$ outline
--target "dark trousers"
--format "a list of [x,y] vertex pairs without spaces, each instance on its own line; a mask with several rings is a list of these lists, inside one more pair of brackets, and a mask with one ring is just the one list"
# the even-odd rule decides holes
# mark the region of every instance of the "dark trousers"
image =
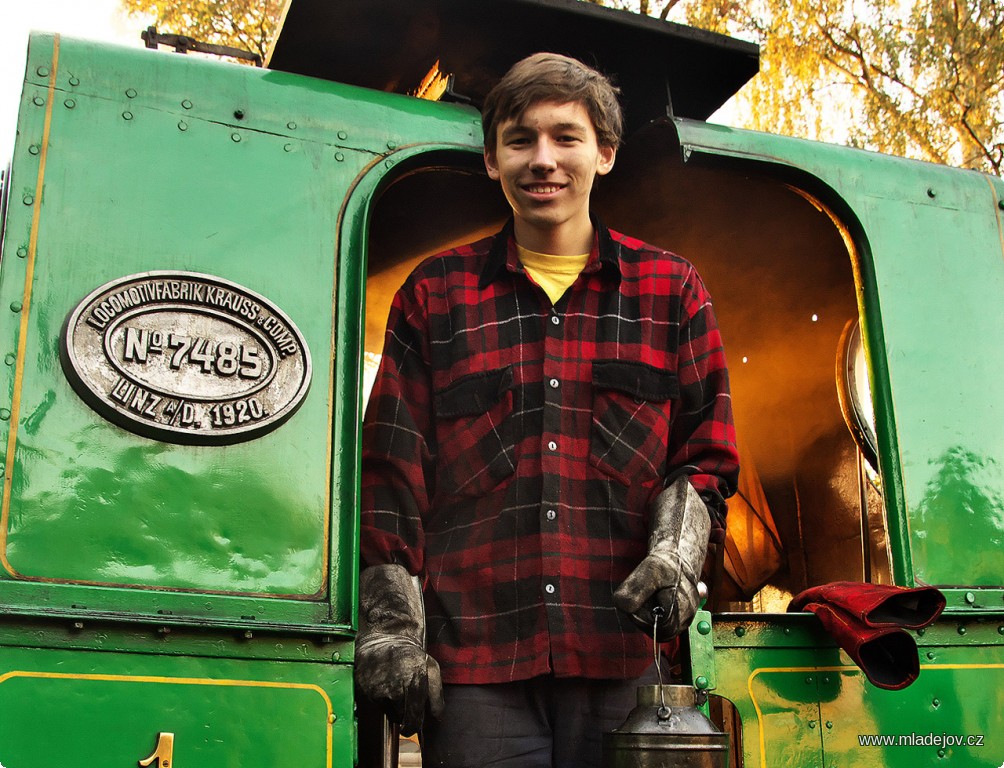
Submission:
[[482,685],[444,685],[445,711],[439,722],[427,720],[422,735],[423,768],[600,768],[602,734],[621,725],[636,704],[636,686],[657,682],[654,669],[641,678],[627,681],[589,680],[576,678],[562,679],[546,676],[520,682]]

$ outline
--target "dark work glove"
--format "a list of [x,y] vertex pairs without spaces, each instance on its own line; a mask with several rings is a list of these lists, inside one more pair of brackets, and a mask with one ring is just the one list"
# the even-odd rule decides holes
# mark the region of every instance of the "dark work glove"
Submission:
[[692,622],[700,603],[698,585],[709,542],[710,530],[710,517],[707,507],[685,476],[681,476],[655,498],[651,512],[648,554],[613,594],[615,605],[629,614],[638,625],[651,632],[657,620],[652,611],[657,605],[663,609],[663,615],[658,621],[658,636],[666,640],[679,634]]
[[425,617],[420,582],[399,565],[376,565],[363,570],[360,581],[360,629],[356,640],[355,679],[360,690],[366,697],[383,706],[392,721],[400,724],[402,735],[411,735],[421,729],[427,705],[433,717],[439,717],[444,706],[439,665],[425,650]]

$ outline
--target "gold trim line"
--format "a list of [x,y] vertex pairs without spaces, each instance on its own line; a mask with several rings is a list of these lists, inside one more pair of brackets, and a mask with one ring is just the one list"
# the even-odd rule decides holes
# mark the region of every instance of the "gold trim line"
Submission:
[[37,249],[44,180],[59,60],[60,38],[58,34],[53,37],[53,50],[42,139],[39,157],[39,165],[34,195],[32,220],[26,266],[25,281],[21,312],[13,394],[11,403],[8,439],[6,452],[2,508],[0,515],[0,564],[12,575],[17,575],[7,558],[6,548],[15,453],[21,394],[29,320],[29,314]]

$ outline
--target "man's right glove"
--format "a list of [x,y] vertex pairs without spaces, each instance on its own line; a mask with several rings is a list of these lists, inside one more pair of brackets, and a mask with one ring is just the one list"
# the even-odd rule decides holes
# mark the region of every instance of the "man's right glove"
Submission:
[[708,548],[710,533],[710,515],[707,507],[686,476],[681,476],[655,498],[651,512],[648,554],[614,592],[614,605],[629,614],[638,625],[651,633],[656,620],[652,609],[659,605],[663,610],[663,616],[658,623],[658,637],[667,640],[681,633],[690,624],[700,605],[698,584]]
[[359,689],[366,697],[383,706],[392,721],[400,724],[402,735],[411,735],[421,728],[427,704],[433,716],[438,717],[444,706],[439,665],[425,650],[425,614],[419,578],[411,576],[401,565],[388,564],[368,567],[362,571],[360,582],[360,629],[356,640],[355,677]]

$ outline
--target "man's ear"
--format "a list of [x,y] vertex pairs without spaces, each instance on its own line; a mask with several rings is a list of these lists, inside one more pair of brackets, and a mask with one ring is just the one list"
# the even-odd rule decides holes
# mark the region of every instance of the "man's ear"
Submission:
[[614,165],[617,150],[615,146],[599,146],[599,160],[596,173],[599,175],[605,175],[611,171]]
[[494,149],[489,149],[487,146],[484,151],[484,159],[485,165],[489,178],[498,181],[500,177]]

